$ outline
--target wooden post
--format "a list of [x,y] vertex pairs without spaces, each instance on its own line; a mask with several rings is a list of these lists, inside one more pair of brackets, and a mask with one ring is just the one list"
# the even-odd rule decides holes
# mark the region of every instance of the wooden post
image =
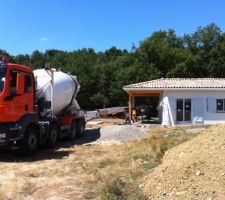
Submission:
[[135,107],[135,97],[136,96],[132,95],[132,107]]
[[128,103],[129,111],[129,122],[131,122],[132,118],[132,107],[131,109],[132,105],[132,97],[130,93],[129,95],[129,99]]
[[135,107],[135,97],[133,94],[131,97],[131,111],[132,121],[133,121],[137,120],[136,119],[132,117],[135,117],[133,114]]

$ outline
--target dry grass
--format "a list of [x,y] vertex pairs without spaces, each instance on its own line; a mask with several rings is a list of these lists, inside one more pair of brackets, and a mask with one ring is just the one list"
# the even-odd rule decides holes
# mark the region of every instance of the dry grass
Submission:
[[[136,195],[134,191],[139,179],[151,169],[159,164],[163,155],[168,148],[193,138],[197,134],[187,134],[179,129],[169,129],[157,131],[148,138],[121,144],[117,144],[106,146],[79,146],[63,147],[53,151],[41,150],[32,162],[24,160],[14,162],[15,157],[10,157],[1,161],[0,166],[1,173],[0,178],[0,199],[46,199],[50,198],[55,199],[108,199],[103,195],[110,193],[110,190],[118,191],[112,187],[112,183],[118,182],[118,185],[125,183],[116,177],[119,177],[128,180],[130,186],[126,191],[124,199],[131,194]],[[136,190],[141,200],[142,196],[139,190]],[[113,199],[122,199],[114,197]]]

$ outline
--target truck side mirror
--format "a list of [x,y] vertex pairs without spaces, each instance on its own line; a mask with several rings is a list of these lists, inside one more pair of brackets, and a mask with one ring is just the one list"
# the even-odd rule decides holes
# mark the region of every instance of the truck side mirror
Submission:
[[25,78],[24,74],[22,74],[18,73],[17,76],[16,90],[16,94],[19,95],[23,95],[25,91]]

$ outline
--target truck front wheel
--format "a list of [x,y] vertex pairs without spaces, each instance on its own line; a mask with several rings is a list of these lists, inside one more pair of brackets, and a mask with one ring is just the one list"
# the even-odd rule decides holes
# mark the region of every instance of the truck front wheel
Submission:
[[51,128],[50,128],[48,137],[46,143],[47,147],[54,147],[56,144],[58,137],[59,130],[57,125],[56,124],[52,124]]
[[69,138],[69,139],[73,140],[77,137],[77,133],[78,129],[77,130],[77,125],[76,121],[73,121],[71,127]]
[[82,137],[84,135],[85,131],[85,123],[84,119],[80,119],[79,121],[78,119],[78,137]]
[[26,130],[24,138],[22,142],[20,150],[21,150],[22,155],[30,155],[34,154],[37,149],[38,149],[39,145],[39,136],[38,138],[39,131],[37,127],[30,125],[32,126],[28,126],[27,130]]

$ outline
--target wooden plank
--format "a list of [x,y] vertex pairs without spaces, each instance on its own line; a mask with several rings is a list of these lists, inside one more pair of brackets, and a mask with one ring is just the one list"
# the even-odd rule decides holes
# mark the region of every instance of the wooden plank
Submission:
[[133,92],[129,92],[129,94],[136,96],[159,96],[164,92],[160,91],[131,91]]
[[144,96],[149,97],[157,97],[161,95],[158,93],[149,93],[147,94],[134,94],[134,96],[139,97],[137,96],[142,97],[146,97]]

